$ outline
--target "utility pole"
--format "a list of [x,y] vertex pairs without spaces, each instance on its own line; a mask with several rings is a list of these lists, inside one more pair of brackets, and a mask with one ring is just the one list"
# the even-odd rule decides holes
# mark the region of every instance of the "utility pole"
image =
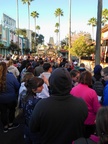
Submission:
[[96,38],[96,43],[95,56],[95,65],[100,64],[100,54],[101,40],[101,26],[102,12],[102,6],[103,0],[98,0],[98,5],[97,18],[97,25]]
[[69,46],[68,59],[70,62],[70,55],[71,43],[71,0],[69,0]]

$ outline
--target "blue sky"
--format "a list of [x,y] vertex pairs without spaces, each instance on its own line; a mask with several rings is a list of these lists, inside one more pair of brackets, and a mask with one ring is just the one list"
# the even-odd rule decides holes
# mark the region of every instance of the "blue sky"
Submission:
[[[61,23],[60,34],[61,40],[65,38],[68,34],[69,18],[69,0],[35,0],[31,3],[30,8],[30,12],[35,11],[36,11],[39,13],[39,17],[36,22],[36,24],[40,26],[40,28],[41,28],[39,33],[43,34],[45,38],[45,42],[48,43],[50,37],[54,37],[54,42],[56,42],[56,35],[54,32],[55,28],[55,24],[58,22],[58,18],[55,17],[54,13],[57,8],[61,8],[63,11],[64,15],[65,16],[61,17]],[[91,33],[92,32],[91,28],[92,27],[87,25],[89,19],[93,17],[96,17],[97,19],[97,8],[98,0],[72,0],[71,13],[71,30],[72,32],[77,31],[75,32],[83,31]],[[12,18],[16,20],[16,0],[0,0],[0,22],[2,18],[2,14],[4,13]],[[19,0],[19,27],[22,28],[28,28],[28,13],[27,4],[24,4]],[[32,17],[30,19],[30,29],[33,30],[34,30],[34,21]],[[106,8],[108,9],[108,0],[103,0],[103,9]]]

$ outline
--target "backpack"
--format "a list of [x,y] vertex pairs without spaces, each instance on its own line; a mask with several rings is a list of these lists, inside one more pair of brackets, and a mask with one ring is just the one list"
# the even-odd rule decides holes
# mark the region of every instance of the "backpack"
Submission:
[[93,82],[94,82],[92,86],[92,87],[96,92],[98,96],[103,96],[103,92],[104,86],[102,82],[102,79],[101,78],[98,80],[97,81],[95,77],[92,77]]

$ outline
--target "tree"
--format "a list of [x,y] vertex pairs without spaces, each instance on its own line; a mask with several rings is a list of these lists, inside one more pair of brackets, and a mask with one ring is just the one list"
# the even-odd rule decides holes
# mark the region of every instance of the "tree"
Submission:
[[104,27],[105,24],[108,20],[108,9],[104,9],[102,12],[102,24]]
[[55,13],[55,16],[59,18],[58,20],[59,26],[59,43],[60,45],[60,16],[63,16],[63,11],[59,8],[56,9],[54,15]]
[[24,3],[22,4],[26,4],[27,2],[28,6],[28,39],[30,39],[30,31],[29,33],[30,27],[30,3],[34,0],[20,0]]
[[26,29],[17,29],[16,32],[17,35],[23,35],[23,37],[27,37],[27,33]]
[[56,43],[58,46],[58,38],[59,28],[58,30],[59,26],[59,23],[56,23],[55,26],[56,28],[54,32],[56,33],[57,39]]
[[38,30],[38,36],[39,34],[40,26],[38,24],[36,27],[36,30]]
[[58,37],[59,29],[55,29],[55,31],[54,31],[56,34],[57,40],[56,41],[56,45],[58,45]]
[[71,51],[72,55],[76,56],[80,58],[83,56],[89,56],[94,53],[95,48],[94,50],[94,46],[90,45],[92,44],[92,40],[91,42],[90,39],[85,35],[81,35],[73,42]]
[[34,19],[34,28],[36,34],[36,17],[37,19],[39,17],[39,13],[37,11],[33,11],[32,13],[31,11],[31,15]]
[[44,36],[41,34],[39,35],[38,36],[37,40],[38,44],[43,44],[44,40]]
[[94,28],[97,24],[97,19],[93,17],[88,20],[88,25],[91,25],[92,27],[92,35],[94,41]]
[[12,40],[8,48],[8,49],[12,51],[13,54],[14,52],[15,51],[20,51],[20,49],[17,43],[14,43]]
[[[16,7],[17,11],[17,30],[19,30],[19,5],[18,0],[16,0],[16,4],[17,8]],[[18,46],[19,44],[19,33],[17,33],[18,35]]]

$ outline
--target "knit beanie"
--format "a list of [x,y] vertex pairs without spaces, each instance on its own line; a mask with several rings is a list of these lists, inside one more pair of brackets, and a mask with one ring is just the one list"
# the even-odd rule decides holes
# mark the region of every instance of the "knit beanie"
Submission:
[[96,65],[94,68],[94,74],[100,74],[101,70],[102,70],[102,66],[100,65]]

